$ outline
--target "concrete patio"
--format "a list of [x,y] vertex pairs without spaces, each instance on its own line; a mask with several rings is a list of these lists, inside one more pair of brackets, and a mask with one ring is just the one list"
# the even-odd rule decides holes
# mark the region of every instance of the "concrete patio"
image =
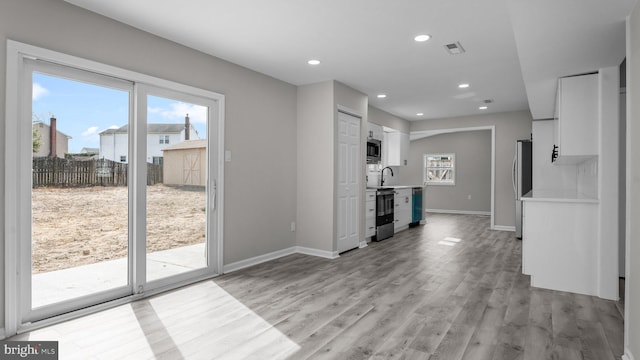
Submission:
[[[32,276],[32,307],[35,308],[127,285],[128,273],[128,263],[126,258],[107,261],[60,270],[37,274]],[[147,254],[147,282],[178,274],[206,266],[205,244],[201,243]]]

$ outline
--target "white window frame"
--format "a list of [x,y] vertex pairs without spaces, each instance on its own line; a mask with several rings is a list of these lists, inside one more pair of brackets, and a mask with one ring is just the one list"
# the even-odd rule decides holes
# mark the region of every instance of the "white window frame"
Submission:
[[159,144],[163,145],[164,144],[169,144],[170,136],[168,135],[159,135]]
[[[7,39],[6,99],[5,116],[6,122],[5,147],[13,150],[5,153],[5,310],[5,336],[11,336],[21,331],[27,331],[128,302],[135,299],[182,286],[223,273],[224,193],[224,132],[225,96],[217,93],[135,72]],[[30,239],[30,209],[25,208],[23,201],[31,192],[30,167],[32,126],[31,121],[19,121],[26,106],[23,100],[27,96],[31,105],[31,86],[25,86],[25,63],[27,59],[37,59],[59,65],[134,82],[135,91],[165,89],[170,93],[184,93],[189,98],[195,96],[209,101],[209,118],[215,126],[208,127],[208,138],[217,145],[211,148],[211,178],[207,179],[209,190],[208,207],[212,210],[210,220],[216,226],[211,230],[217,240],[208,247],[209,271],[196,277],[184,278],[166,285],[161,283],[149,291],[144,291],[134,283],[134,295],[31,323],[26,322],[21,314],[20,293],[21,276],[20,267],[24,265],[20,250],[25,238]],[[139,189],[146,184],[144,174],[147,166],[137,166],[131,180],[139,183]],[[146,138],[142,138],[144,132],[131,129],[134,134],[129,143],[146,147]],[[137,204],[144,204],[144,194],[134,194]],[[137,156],[140,164],[145,164],[144,153],[140,152],[131,156]],[[134,264],[132,270],[137,273],[144,273],[144,267]],[[143,214],[146,208],[134,208],[137,218],[145,218],[138,213]],[[144,244],[137,244],[136,252],[145,254]],[[137,231],[144,231],[145,227],[141,224],[133,227]],[[140,109],[142,102],[137,104],[137,111],[146,113],[146,109]]]
[[[427,185],[436,185],[451,186],[455,186],[456,172],[456,157],[455,153],[428,153],[423,155],[423,182]],[[439,170],[447,169],[451,171],[451,179],[445,180],[429,180],[427,174],[430,169]],[[429,166],[428,159],[433,157],[450,157],[452,162],[451,166]]]

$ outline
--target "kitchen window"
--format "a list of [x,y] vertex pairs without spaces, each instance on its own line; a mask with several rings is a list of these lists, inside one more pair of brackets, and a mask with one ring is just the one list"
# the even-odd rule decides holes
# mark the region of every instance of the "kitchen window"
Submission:
[[424,154],[424,173],[423,180],[426,185],[455,185],[455,153],[447,153],[445,154]]
[[159,140],[159,144],[169,144],[169,135],[160,135]]

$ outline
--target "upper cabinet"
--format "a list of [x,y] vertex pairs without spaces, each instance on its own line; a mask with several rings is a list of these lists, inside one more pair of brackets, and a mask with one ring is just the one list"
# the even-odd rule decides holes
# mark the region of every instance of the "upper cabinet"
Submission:
[[410,138],[408,134],[397,132],[385,132],[382,144],[383,152],[382,163],[386,166],[406,166],[408,163]]
[[598,155],[599,143],[598,138],[598,74],[590,74],[563,78],[559,78],[556,108],[555,131],[555,145],[558,145],[556,164],[575,164]]
[[383,139],[383,127],[379,125],[372,123],[368,123],[368,127],[367,138],[370,139],[376,139],[382,141]]

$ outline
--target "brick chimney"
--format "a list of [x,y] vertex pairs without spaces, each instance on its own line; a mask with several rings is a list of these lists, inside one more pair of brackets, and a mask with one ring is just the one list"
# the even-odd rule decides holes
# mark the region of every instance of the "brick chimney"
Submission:
[[187,113],[185,117],[185,140],[190,140],[190,119],[188,113]]
[[56,125],[57,120],[53,115],[50,119],[50,152],[49,157],[53,158],[57,156],[57,124]]

